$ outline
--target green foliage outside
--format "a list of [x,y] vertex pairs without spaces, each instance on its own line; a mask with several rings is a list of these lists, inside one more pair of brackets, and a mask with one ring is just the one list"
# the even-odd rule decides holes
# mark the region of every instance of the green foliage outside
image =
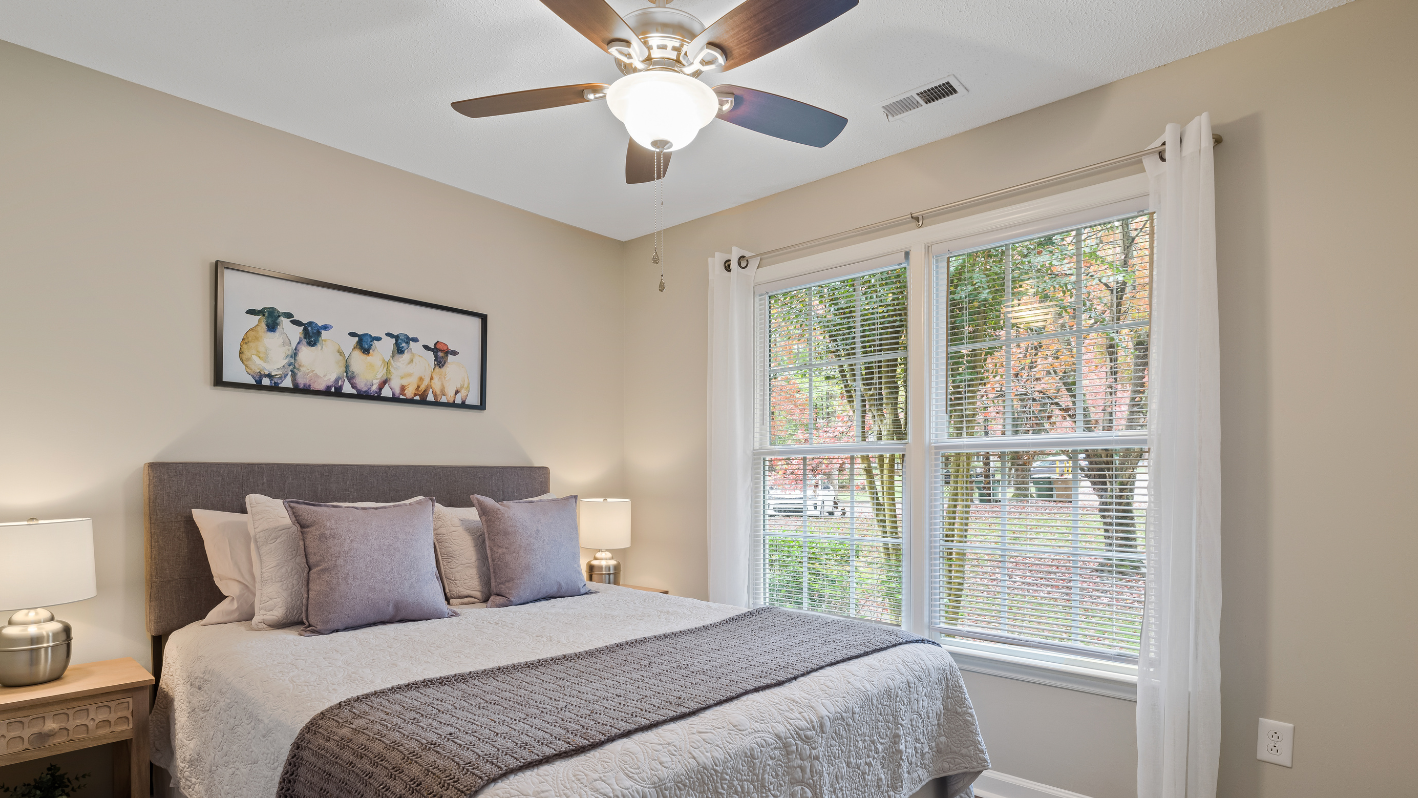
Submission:
[[[906,440],[906,268],[900,267],[778,294],[769,297],[770,329],[770,441],[776,445]],[[771,512],[766,526],[765,574],[770,602],[894,623],[900,623],[902,457],[897,454],[845,456],[776,458],[765,461],[765,484],[770,492],[830,494],[835,505],[818,516],[804,507],[798,517]]]
[[[1151,215],[1143,215],[950,257],[949,266],[948,381],[948,427],[951,437],[975,437],[1117,432],[1146,429],[1150,297]],[[1138,495],[1146,449],[1108,448],[1056,451],[1042,447],[1038,450],[947,453],[941,458],[942,538],[937,619],[942,626],[968,629],[988,624],[998,633],[1135,655],[1142,591],[1140,543],[1144,514]],[[1058,464],[1068,483],[1068,506],[1036,501],[1034,473],[1050,461]],[[998,540],[1001,549],[1030,550],[1027,556],[992,555],[979,546]]]
[[[948,321],[937,346],[948,372],[946,413],[937,432],[958,438],[1128,431],[1146,429],[1152,215],[1146,214],[950,257],[948,272]],[[1135,655],[1140,625],[1146,450],[1137,448],[1053,449],[1043,438],[1037,450],[946,452],[938,465],[941,545],[931,569],[936,582],[934,622]],[[769,296],[769,442],[772,446],[906,440],[906,269],[901,267]],[[783,457],[765,459],[765,584],[770,602],[899,623],[902,458],[898,455]],[[799,494],[796,513],[782,497]]]

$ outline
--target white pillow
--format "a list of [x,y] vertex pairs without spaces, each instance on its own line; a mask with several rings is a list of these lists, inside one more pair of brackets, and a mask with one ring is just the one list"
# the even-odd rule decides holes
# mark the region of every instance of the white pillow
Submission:
[[[490,568],[482,522],[475,507],[447,507],[436,504],[434,510],[434,535],[438,566],[449,605],[460,606],[485,603],[492,592]],[[538,501],[557,497],[549,493],[534,498]]]
[[[255,580],[254,614],[252,620],[252,629],[271,630],[304,623],[308,572],[300,531],[288,515],[283,500],[252,493],[245,498],[251,521],[251,543]],[[335,503],[350,506],[384,506],[420,501],[424,497],[415,497],[404,502],[390,503],[367,502]]]
[[194,509],[192,513],[201,534],[214,580],[226,598],[208,613],[201,625],[211,625],[253,620],[255,593],[255,571],[253,563],[249,515],[206,510]]
[[446,597],[450,605],[461,606],[486,602],[490,591],[490,570],[482,523],[476,509],[472,507],[451,508],[436,504],[434,508],[433,523],[434,539],[438,565]]

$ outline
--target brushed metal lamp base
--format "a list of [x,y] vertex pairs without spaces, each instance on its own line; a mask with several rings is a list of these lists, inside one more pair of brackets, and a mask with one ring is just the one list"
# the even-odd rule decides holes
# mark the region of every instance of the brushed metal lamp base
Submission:
[[68,668],[72,649],[72,630],[70,624],[56,619],[48,610],[37,608],[17,611],[9,619],[9,625],[0,628],[0,686],[15,687],[45,683],[60,678]]
[[613,559],[609,551],[601,550],[587,564],[587,581],[615,585],[620,585],[620,564]]

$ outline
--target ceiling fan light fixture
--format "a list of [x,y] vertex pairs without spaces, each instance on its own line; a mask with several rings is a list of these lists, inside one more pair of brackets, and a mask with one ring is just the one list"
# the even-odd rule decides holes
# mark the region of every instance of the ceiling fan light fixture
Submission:
[[654,150],[656,141],[670,141],[669,151],[678,150],[689,144],[701,129],[714,119],[720,108],[718,98],[710,87],[700,81],[673,70],[652,69],[623,77],[606,89],[606,98],[612,112],[626,127],[631,137],[643,147]]

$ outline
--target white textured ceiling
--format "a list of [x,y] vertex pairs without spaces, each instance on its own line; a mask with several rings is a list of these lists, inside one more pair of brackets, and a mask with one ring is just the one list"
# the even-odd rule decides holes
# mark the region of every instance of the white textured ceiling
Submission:
[[[455,100],[538,87],[613,80],[619,76],[612,59],[532,0],[0,0],[0,38],[27,47],[617,239],[630,239],[651,231],[651,186],[623,183],[626,133],[602,102],[489,119],[467,119],[448,107]],[[673,158],[666,186],[667,220],[679,223],[818,179],[1317,13],[1348,0],[863,0],[859,6],[813,34],[744,67],[707,78],[788,96],[849,117],[844,133],[824,150],[789,143],[716,121]],[[878,108],[885,100],[949,73],[957,75],[970,92],[888,124]],[[739,0],[676,0],[673,5],[711,23]],[[609,0],[622,15],[651,3],[647,0]]]

